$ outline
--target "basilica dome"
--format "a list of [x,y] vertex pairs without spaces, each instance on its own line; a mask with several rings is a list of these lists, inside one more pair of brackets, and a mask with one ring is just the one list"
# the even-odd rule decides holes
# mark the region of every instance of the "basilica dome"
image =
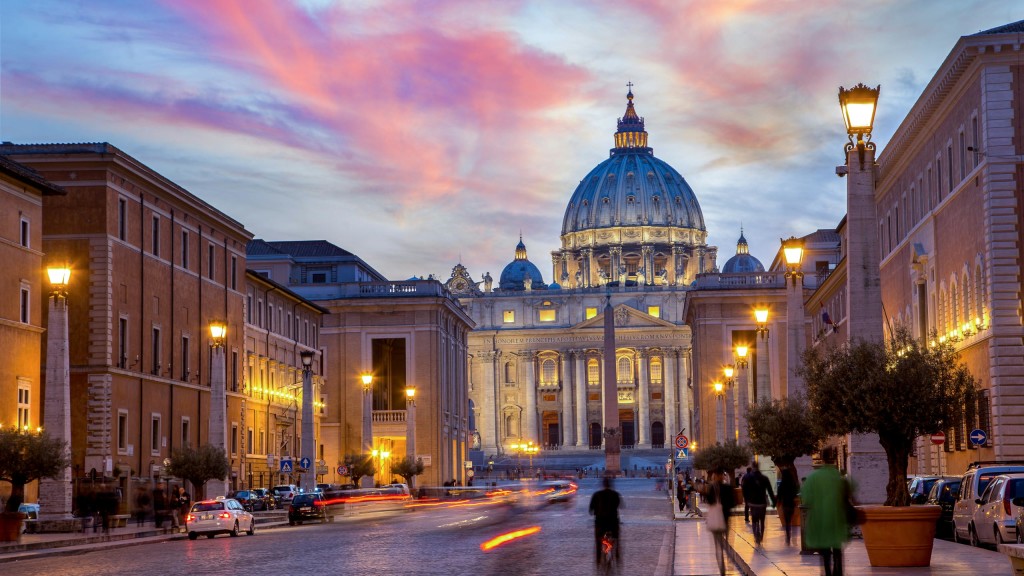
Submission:
[[644,119],[637,115],[633,102],[634,94],[629,90],[626,113],[618,121],[614,147],[610,152],[610,157],[599,164],[581,181],[570,199],[564,216],[562,230],[563,248],[572,248],[587,245],[617,244],[634,239],[647,238],[672,241],[700,243],[705,239],[706,231],[702,213],[694,193],[684,178],[670,165],[654,156],[652,148],[648,147]]
[[723,273],[741,273],[764,272],[765,270],[761,262],[755,257],[749,254],[749,247],[741,229],[741,234],[737,244],[737,253],[726,262],[721,271]]
[[544,282],[540,271],[527,257],[526,249],[521,237],[515,251],[515,259],[504,267],[499,279],[499,290],[504,291],[543,290],[548,288]]

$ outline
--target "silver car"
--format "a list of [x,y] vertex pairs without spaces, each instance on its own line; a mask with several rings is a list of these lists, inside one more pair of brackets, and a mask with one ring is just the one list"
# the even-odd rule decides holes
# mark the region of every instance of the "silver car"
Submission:
[[1011,473],[994,477],[988,485],[980,498],[976,499],[977,508],[974,514],[971,533],[971,543],[976,546],[984,544],[995,545],[1001,543],[1017,542],[1016,523],[1019,507],[1012,502],[1016,498],[1024,496],[1024,473]]
[[237,500],[226,498],[220,498],[213,500],[206,500],[194,503],[186,517],[186,530],[190,540],[196,540],[200,534],[212,538],[218,534],[229,534],[234,537],[239,535],[240,530],[244,528],[248,535],[255,535],[255,518],[250,512],[246,511]]

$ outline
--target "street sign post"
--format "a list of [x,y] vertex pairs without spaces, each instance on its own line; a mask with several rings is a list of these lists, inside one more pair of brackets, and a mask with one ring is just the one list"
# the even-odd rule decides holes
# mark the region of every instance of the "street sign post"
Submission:
[[338,476],[339,475],[344,476],[348,475],[348,470],[347,466],[343,465],[339,465],[337,469]]
[[299,464],[302,469],[309,469],[312,463],[311,459],[307,457],[304,457],[300,459]]
[[980,429],[974,429],[971,433],[969,437],[973,445],[984,445],[987,439],[987,435],[986,432]]
[[931,435],[931,442],[936,445],[940,445],[945,443],[946,435],[941,431]]
[[674,444],[677,449],[685,449],[688,445],[688,440],[686,436],[682,434],[678,434],[675,438]]
[[293,472],[292,460],[289,458],[282,458],[280,461],[280,472],[284,474],[289,474]]

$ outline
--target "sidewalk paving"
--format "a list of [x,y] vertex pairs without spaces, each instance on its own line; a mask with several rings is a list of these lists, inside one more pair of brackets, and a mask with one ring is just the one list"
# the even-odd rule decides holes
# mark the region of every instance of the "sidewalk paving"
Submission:
[[[787,547],[780,519],[769,510],[764,538],[760,546],[755,546],[752,531],[740,512],[731,516],[727,553],[733,562],[727,562],[727,574],[742,574],[748,576],[819,576],[822,572],[820,555],[812,554],[800,554],[799,529],[793,531],[793,545]],[[971,574],[1004,575],[1010,576],[1014,574],[1007,556],[999,552],[936,539],[934,543],[930,566],[917,568],[871,567],[862,539],[854,539],[844,548],[844,574],[851,575],[893,576],[898,575],[947,576]],[[718,575],[711,536],[702,519],[684,518],[677,514],[673,576]]]

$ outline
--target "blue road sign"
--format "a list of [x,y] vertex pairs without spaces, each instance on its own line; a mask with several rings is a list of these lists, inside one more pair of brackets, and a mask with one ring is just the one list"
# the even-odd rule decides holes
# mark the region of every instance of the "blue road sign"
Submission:
[[676,453],[676,459],[678,460],[687,459],[688,457],[688,449],[683,448],[685,449],[678,449]]
[[987,434],[983,430],[979,429],[975,429],[970,433],[969,437],[973,445],[981,445],[985,444],[987,438]]
[[293,470],[292,463],[291,459],[286,459],[282,458],[280,462],[280,473],[291,473]]
[[299,464],[300,462],[300,467],[304,469],[309,469],[312,463],[310,458],[306,457],[304,457],[300,459]]

